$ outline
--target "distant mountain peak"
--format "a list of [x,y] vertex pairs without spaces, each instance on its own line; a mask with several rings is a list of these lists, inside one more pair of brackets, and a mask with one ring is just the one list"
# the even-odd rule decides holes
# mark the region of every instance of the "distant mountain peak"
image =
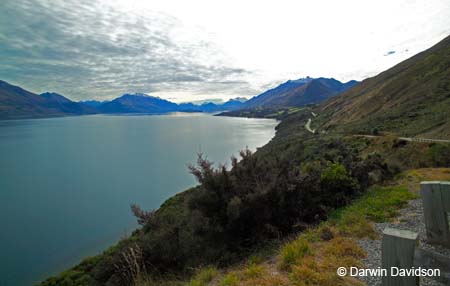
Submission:
[[47,92],[40,94],[43,97],[49,100],[52,100],[56,102],[63,103],[68,103],[72,102],[72,101],[62,95],[55,92]]
[[272,107],[303,106],[309,104],[318,103],[338,94],[350,88],[358,82],[352,81],[348,83],[343,83],[333,78],[327,78],[323,77],[317,78],[313,78],[308,76],[305,78],[301,78],[294,80],[289,80],[257,96],[256,96],[244,103],[244,108],[252,108],[261,106]]
[[126,93],[121,96],[122,97],[136,97],[149,98],[162,99],[162,98],[150,95],[143,93]]
[[242,102],[242,103],[247,101],[248,99],[244,97],[235,97],[237,98],[232,98],[227,101],[228,102]]

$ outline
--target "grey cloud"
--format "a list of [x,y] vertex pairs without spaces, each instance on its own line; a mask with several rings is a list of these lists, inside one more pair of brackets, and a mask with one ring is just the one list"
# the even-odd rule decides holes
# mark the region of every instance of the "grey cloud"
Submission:
[[221,51],[206,39],[200,38],[192,43],[179,43],[171,36],[171,32],[183,26],[175,17],[150,12],[145,15],[128,15],[99,1],[76,0],[2,0],[0,4],[0,78],[23,86],[33,91],[40,92],[48,90],[60,92],[74,99],[99,98],[110,98],[126,92],[186,91],[195,94],[252,95],[257,92],[247,82],[236,80],[250,71],[223,64]]

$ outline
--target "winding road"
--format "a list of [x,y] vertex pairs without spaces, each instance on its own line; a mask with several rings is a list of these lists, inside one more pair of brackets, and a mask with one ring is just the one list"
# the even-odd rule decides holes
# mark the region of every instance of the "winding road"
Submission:
[[310,127],[312,120],[310,117],[305,125],[306,130],[312,133],[313,134],[315,134],[315,130],[311,129],[311,125]]
[[[421,138],[411,137],[397,137],[395,138],[401,141],[415,142],[434,143],[450,143],[450,140],[440,139]],[[369,135],[352,135],[355,137],[375,138],[378,138],[383,136]]]
[[[450,140],[440,139],[421,138],[413,137],[397,137],[398,140],[412,142],[436,143],[450,143]],[[312,118],[309,118],[304,126],[307,131],[313,134],[316,134],[316,129],[311,129]],[[354,135],[353,136],[357,137],[374,138],[378,138],[383,136],[371,135]],[[316,117],[318,115],[313,112],[311,112],[311,116]]]

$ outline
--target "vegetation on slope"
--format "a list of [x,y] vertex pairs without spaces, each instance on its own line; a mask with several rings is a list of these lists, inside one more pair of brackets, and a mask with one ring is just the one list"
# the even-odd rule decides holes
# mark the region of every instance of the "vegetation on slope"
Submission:
[[[168,200],[155,212],[145,217],[142,228],[110,250],[42,283],[47,286],[88,285],[132,285],[144,280],[163,279],[168,286],[167,278],[182,279],[190,276],[199,266],[212,264],[217,267],[226,267],[245,259],[256,248],[307,229],[328,218],[330,214],[364,194],[370,185],[381,182],[401,170],[421,167],[448,166],[450,162],[442,154],[450,154],[450,145],[399,141],[396,135],[370,139],[345,135],[350,131],[369,132],[374,128],[412,135],[440,131],[436,124],[447,118],[448,114],[439,108],[447,103],[447,88],[436,89],[449,72],[435,56],[447,63],[449,38],[436,47],[376,77],[357,87],[320,108],[322,112],[312,124],[330,129],[328,133],[310,134],[303,127],[312,112],[308,108],[297,110],[284,118],[277,128],[277,134],[271,142],[253,154],[247,151],[241,153],[241,161],[232,158],[233,169],[214,168],[211,162],[200,158],[197,166],[190,169],[199,181],[199,185]],[[310,257],[317,254],[331,260],[333,256],[356,263],[362,255],[345,233],[346,227],[356,226],[352,233],[370,234],[368,220],[383,219],[390,202],[397,208],[397,202],[407,200],[406,190],[384,189],[367,193],[365,200],[371,204],[370,209],[356,207],[351,213],[364,212],[363,221],[350,214],[339,216],[335,225],[329,225],[328,240],[345,246],[341,252],[305,238],[288,246],[283,255],[286,261],[280,264],[281,271],[290,271],[289,277],[279,276],[279,286],[285,281],[293,281],[294,285],[303,285],[299,277],[311,274],[311,285],[321,285],[314,273],[327,273],[330,266]],[[265,272],[260,267],[253,267],[248,273],[230,273],[223,278],[219,285],[235,285],[242,282],[245,275],[252,276]],[[359,97],[375,104],[382,97],[381,109],[364,113],[364,104]],[[408,115],[421,103],[423,112],[409,120]],[[353,117],[346,113],[348,106],[354,106],[357,115]],[[418,89],[407,88],[410,76],[420,83],[411,82]],[[214,280],[214,273],[205,274],[201,281]],[[383,91],[374,91],[384,76]],[[427,94],[421,83],[429,88]],[[424,91],[428,100],[423,101]],[[379,194],[371,199],[372,193]],[[395,195],[391,202],[390,195]]]
[[[242,263],[221,271],[210,266],[198,270],[198,274],[193,277],[188,285],[204,286],[233,285],[237,286],[258,285],[298,286],[363,285],[362,282],[352,277],[341,277],[336,274],[337,267],[362,266],[362,260],[366,255],[356,242],[361,238],[378,239],[372,223],[392,221],[398,215],[398,211],[406,205],[408,201],[418,197],[419,182],[425,180],[450,180],[450,169],[414,169],[400,174],[395,179],[382,186],[373,186],[368,191],[349,206],[337,210],[330,215],[328,220],[294,237],[271,252],[263,252],[253,256]],[[138,286],[149,286],[154,284],[143,282]]]
[[277,136],[267,145],[254,154],[247,151],[241,153],[242,158],[239,163],[233,158],[233,167],[230,172],[223,168],[214,168],[210,162],[200,158],[197,167],[191,167],[191,172],[198,178],[200,185],[177,195],[168,200],[154,213],[147,218],[142,229],[138,230],[129,238],[103,254],[85,261],[71,270],[45,281],[41,285],[131,285],[143,277],[154,279],[187,279],[198,266],[213,264],[217,267],[225,267],[245,259],[257,248],[306,229],[329,216],[330,212],[346,205],[354,198],[360,196],[369,185],[384,180],[402,168],[448,164],[435,154],[436,145],[443,152],[450,152],[450,145],[409,142],[401,145],[393,138],[388,137],[375,140],[351,137],[337,138],[331,135],[316,137],[307,133],[302,126],[298,128],[298,121],[285,120],[279,126]]
[[310,106],[305,107],[261,107],[251,108],[247,109],[247,108],[230,111],[223,112],[217,115],[218,116],[244,117],[251,118],[264,118],[280,120],[284,120],[289,116],[293,114],[302,110],[306,110],[306,109],[310,110]]
[[367,79],[351,89],[337,97],[331,99],[319,108],[316,112],[326,117],[323,127],[332,130],[342,130],[348,132],[369,134],[375,128],[381,131],[388,131],[407,136],[421,135],[430,138],[441,138],[446,139],[450,138],[450,39],[449,36],[435,46],[415,56],[372,78]]

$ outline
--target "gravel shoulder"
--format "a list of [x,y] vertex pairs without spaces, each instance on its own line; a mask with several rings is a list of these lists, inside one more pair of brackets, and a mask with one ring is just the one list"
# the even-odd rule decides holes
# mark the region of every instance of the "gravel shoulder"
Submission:
[[[374,226],[381,239],[383,229],[387,227],[411,231],[419,233],[420,248],[433,251],[445,256],[450,257],[450,249],[434,245],[427,244],[426,239],[425,226],[423,216],[422,199],[417,199],[409,202],[408,206],[400,211],[400,214],[395,221],[388,223],[375,223]],[[364,268],[374,268],[381,267],[381,240],[362,239],[358,241],[359,245],[367,252],[367,256],[364,260]],[[381,286],[381,277],[361,277],[360,279],[371,286]],[[435,286],[446,285],[424,277],[420,282],[421,286]]]

